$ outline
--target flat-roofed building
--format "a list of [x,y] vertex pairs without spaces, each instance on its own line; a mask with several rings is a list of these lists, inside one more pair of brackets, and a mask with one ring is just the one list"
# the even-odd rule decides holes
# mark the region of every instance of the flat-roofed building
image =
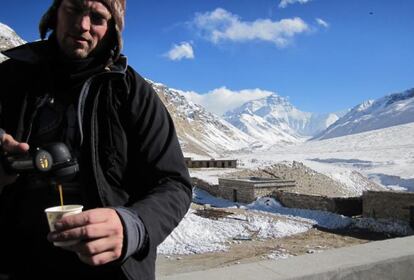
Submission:
[[219,182],[220,196],[225,199],[231,200],[237,202],[249,203],[256,200],[257,198],[265,196],[272,196],[273,192],[280,188],[292,187],[296,187],[296,182],[292,180],[285,180],[278,178],[247,177],[245,178],[219,178]]
[[208,159],[194,160],[191,158],[186,157],[185,160],[186,164],[188,168],[237,168],[237,160],[231,159]]

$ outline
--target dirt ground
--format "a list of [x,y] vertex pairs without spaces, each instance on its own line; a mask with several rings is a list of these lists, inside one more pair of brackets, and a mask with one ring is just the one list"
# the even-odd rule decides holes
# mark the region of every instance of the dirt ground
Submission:
[[[345,247],[369,242],[371,241],[387,239],[393,237],[385,234],[359,231],[338,231],[334,232],[319,228],[314,228],[304,233],[282,238],[261,240],[253,238],[250,240],[234,240],[228,251],[191,255],[159,255],[157,262],[157,275],[169,275],[179,273],[209,269],[243,263],[255,262],[263,260],[283,258],[307,254],[316,254],[319,252],[335,248]],[[214,212],[210,214],[221,216],[220,211]],[[233,209],[230,211],[244,211],[241,209]],[[223,212],[229,210],[223,208]]]

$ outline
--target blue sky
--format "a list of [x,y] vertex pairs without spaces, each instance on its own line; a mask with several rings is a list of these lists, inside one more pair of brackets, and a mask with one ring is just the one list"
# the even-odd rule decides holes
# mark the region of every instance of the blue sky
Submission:
[[[124,38],[125,44],[124,53],[128,56],[130,64],[145,77],[173,88],[199,93],[194,97],[213,111],[220,113],[252,98],[268,95],[272,92],[288,98],[292,104],[301,110],[311,112],[332,112],[352,107],[368,99],[375,99],[391,93],[398,92],[414,87],[414,16],[414,1],[410,0],[232,0],[179,0],[143,1],[129,0]],[[29,41],[38,39],[37,26],[39,19],[51,1],[32,1],[14,0],[4,2],[0,11],[0,21],[14,29],[24,39]]]

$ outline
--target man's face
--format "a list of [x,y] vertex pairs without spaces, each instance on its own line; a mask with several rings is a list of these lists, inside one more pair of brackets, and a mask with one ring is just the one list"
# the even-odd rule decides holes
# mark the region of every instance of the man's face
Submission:
[[99,1],[93,0],[63,0],[58,10],[57,19],[56,33],[58,44],[62,52],[68,57],[74,59],[80,59],[85,58],[94,53],[104,48],[108,43],[110,36],[109,22],[111,19],[111,13],[104,4]]

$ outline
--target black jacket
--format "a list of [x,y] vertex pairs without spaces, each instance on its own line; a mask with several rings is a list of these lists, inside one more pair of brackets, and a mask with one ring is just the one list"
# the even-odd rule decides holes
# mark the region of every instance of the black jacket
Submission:
[[[78,115],[80,127],[81,143],[80,171],[83,184],[86,188],[88,208],[118,206],[124,206],[135,213],[142,221],[147,233],[146,247],[120,264],[122,270],[128,279],[154,279],[156,248],[174,229],[186,213],[191,201],[191,184],[171,117],[151,86],[130,67],[126,65],[126,58],[121,58],[117,63],[93,74],[83,84],[79,99]],[[50,89],[50,70],[48,70],[48,41],[41,41],[24,45],[4,53],[11,59],[0,64],[0,126],[20,141],[29,142],[33,119],[38,105]],[[4,193],[13,192],[6,188]]]

